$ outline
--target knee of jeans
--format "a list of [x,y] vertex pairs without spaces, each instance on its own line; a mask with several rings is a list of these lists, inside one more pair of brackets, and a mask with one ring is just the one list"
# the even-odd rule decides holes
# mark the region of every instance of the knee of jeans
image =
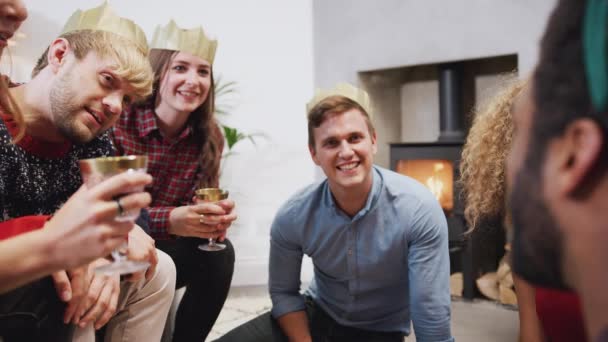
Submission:
[[232,279],[235,261],[235,251],[231,242],[227,239],[221,242],[226,245],[226,248],[221,251],[215,252],[200,252],[196,254],[198,260],[196,261],[197,267],[201,272],[197,274],[206,278],[206,274],[213,273],[215,279]]
[[156,269],[156,273],[154,277],[158,278],[158,282],[159,289],[168,294],[166,295],[173,297],[174,291],[175,293],[176,275],[177,273],[175,264],[170,256],[161,250],[157,249],[158,262]]

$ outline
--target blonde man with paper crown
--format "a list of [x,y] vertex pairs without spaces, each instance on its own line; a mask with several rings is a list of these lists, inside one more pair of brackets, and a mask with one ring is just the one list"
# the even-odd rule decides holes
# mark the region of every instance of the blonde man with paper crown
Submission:
[[[214,203],[192,203],[196,188],[217,188],[219,181],[219,168],[224,139],[214,116],[214,92],[213,65],[217,42],[208,38],[201,27],[187,30],[180,29],[172,19],[167,25],[158,27],[151,42],[150,62],[155,73],[152,95],[142,102],[131,106],[121,117],[112,131],[114,143],[119,154],[145,154],[149,156],[149,169],[155,181],[150,190],[153,199],[150,209],[150,230],[159,248],[171,256],[177,267],[177,289],[186,286],[186,290],[177,310],[172,341],[203,341],[209,333],[223,306],[232,280],[235,256],[233,246],[225,237],[226,230],[236,218],[233,200],[227,199]],[[208,238],[218,238],[226,248],[218,251],[202,251],[197,246],[207,246]]]
[[[152,72],[147,60],[148,47],[143,31],[131,21],[117,16],[105,5],[86,11],[76,11],[68,21],[59,37],[53,40],[35,68],[33,79],[28,83],[10,88],[9,92],[15,104],[24,113],[25,135],[17,143],[11,143],[17,128],[5,113],[7,108],[0,108],[0,171],[0,207],[4,220],[33,215],[52,215],[82,184],[77,160],[113,154],[112,143],[106,131],[116,122],[126,103],[146,96],[151,92]],[[175,267],[169,256],[154,248],[154,241],[139,226],[131,224],[133,229],[128,233],[128,258],[145,261],[152,265],[143,272],[130,275],[122,282],[119,274],[106,275],[95,271],[96,267],[110,263],[106,258],[97,259],[89,264],[54,273],[48,283],[51,290],[45,289],[48,302],[58,297],[65,303],[59,315],[38,316],[36,312],[23,311],[21,306],[33,300],[29,292],[16,290],[0,297],[0,310],[10,318],[12,313],[18,312],[13,322],[0,326],[0,335],[7,341],[43,340],[48,341],[72,340],[64,329],[40,330],[39,325],[43,323],[59,327],[63,324],[75,327],[74,341],[95,341],[95,330],[105,326],[105,340],[159,341],[173,296],[175,283]],[[121,215],[121,209],[137,208],[137,204],[125,197],[118,200],[105,198],[115,216]],[[94,218],[89,224],[101,223]]]
[[[449,266],[447,224],[441,207],[432,194],[422,185],[410,178],[373,165],[373,158],[376,151],[376,134],[371,118],[370,100],[367,93],[348,84],[340,84],[331,90],[319,91],[308,105],[308,145],[313,162],[321,167],[327,178],[302,190],[293,196],[279,209],[271,228],[271,236],[269,288],[273,306],[271,311],[226,334],[218,341],[297,341],[402,342],[404,337],[410,334],[410,321],[413,321],[417,341],[453,341],[450,330]],[[300,273],[303,254],[312,258],[315,268],[311,286],[300,295]]]

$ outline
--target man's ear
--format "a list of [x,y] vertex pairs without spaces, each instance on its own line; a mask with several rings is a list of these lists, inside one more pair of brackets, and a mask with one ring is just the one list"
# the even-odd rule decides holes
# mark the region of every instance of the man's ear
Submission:
[[320,165],[319,162],[319,161],[316,155],[316,151],[314,146],[310,145],[308,145],[309,150],[311,157],[313,161],[316,165]]
[[377,138],[375,130],[371,136],[372,146],[372,152],[374,156],[377,152]]
[[603,141],[605,138],[601,129],[597,123],[592,120],[588,119],[579,119],[568,125],[563,135],[550,144],[547,152],[546,163],[545,167],[549,167],[553,171],[547,170],[548,183],[553,184],[557,186],[556,191],[560,192],[562,196],[569,196],[574,194],[583,187],[586,182],[593,181],[588,177],[593,177],[593,172],[602,154]]
[[70,50],[70,45],[68,41],[64,38],[58,38],[53,41],[49,47],[47,57],[47,61],[53,73],[57,73],[60,68],[65,62],[65,60]]

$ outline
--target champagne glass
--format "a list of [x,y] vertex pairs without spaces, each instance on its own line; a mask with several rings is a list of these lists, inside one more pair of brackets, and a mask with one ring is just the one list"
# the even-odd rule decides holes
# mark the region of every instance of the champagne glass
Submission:
[[[124,172],[140,172],[145,173],[147,169],[148,160],[147,156],[143,156],[129,155],[130,156],[108,157],[103,157],[79,160],[80,169],[84,184],[88,187],[92,187],[105,180],[111,177]],[[128,260],[126,255],[128,251],[128,242],[126,239],[123,244],[112,252],[113,262],[107,265],[101,266],[96,269],[96,272],[108,274],[129,274],[139,272],[147,269],[150,265],[148,262]],[[126,188],[121,195],[116,196],[118,214],[114,220],[121,222],[135,222],[140,213],[140,209],[123,211],[119,201],[120,197],[132,193],[144,191],[143,185],[135,188]]]
[[[217,188],[203,188],[195,191],[195,194],[198,199],[204,202],[209,202],[214,203],[224,199],[228,198],[228,191]],[[202,244],[197,247],[201,250],[212,252],[216,251],[220,251],[226,248],[226,244],[217,243],[214,238],[208,238],[208,244]]]

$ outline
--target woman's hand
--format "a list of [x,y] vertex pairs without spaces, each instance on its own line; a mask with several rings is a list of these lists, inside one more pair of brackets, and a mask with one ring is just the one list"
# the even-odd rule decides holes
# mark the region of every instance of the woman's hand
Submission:
[[175,235],[188,237],[209,238],[216,238],[225,236],[226,230],[236,218],[236,214],[233,213],[234,203],[232,200],[223,200],[217,203],[201,202],[196,204],[178,207],[175,208],[171,211],[169,219],[169,233]]

